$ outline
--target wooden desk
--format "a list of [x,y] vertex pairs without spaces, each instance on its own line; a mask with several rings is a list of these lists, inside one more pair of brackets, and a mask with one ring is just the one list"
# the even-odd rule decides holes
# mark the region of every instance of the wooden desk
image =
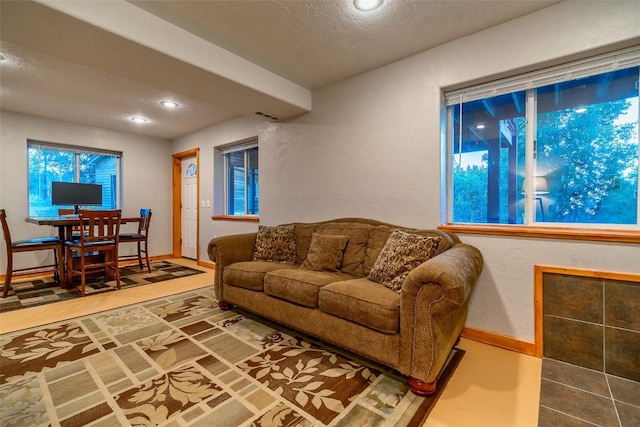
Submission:
[[[81,226],[81,221],[77,215],[69,216],[71,215],[64,215],[62,216],[51,216],[29,217],[26,218],[26,222],[32,223],[38,225],[44,225],[57,227],[59,231],[59,238],[63,240],[71,240],[72,236],[72,230],[74,226]],[[123,224],[125,223],[140,222],[140,217],[132,217],[130,218],[121,218],[120,223]]]
[[[64,215],[62,216],[50,216],[28,217],[26,218],[26,222],[44,226],[53,226],[58,228],[58,233],[59,237],[63,242],[67,240],[72,240],[74,226],[80,226],[81,222],[78,215]],[[130,217],[128,218],[121,218],[120,223],[122,224],[127,223],[140,222],[140,217]],[[69,278],[66,274],[66,272],[61,272],[65,275],[61,282],[69,286],[71,285]],[[63,250],[63,256],[66,256],[66,250]],[[66,260],[63,258],[64,265],[66,266]]]

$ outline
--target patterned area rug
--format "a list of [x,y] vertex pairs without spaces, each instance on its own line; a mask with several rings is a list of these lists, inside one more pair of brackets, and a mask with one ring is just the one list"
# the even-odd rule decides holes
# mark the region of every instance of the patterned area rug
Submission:
[[[0,335],[0,425],[60,426],[187,426],[395,426],[420,425],[437,398],[426,400],[415,396],[407,390],[405,380],[388,371],[286,330],[237,311],[220,312],[211,287],[188,292],[28,330]],[[442,389],[464,352],[459,349],[450,360],[448,371],[439,381],[438,388]]]
[[[18,309],[36,306],[80,297],[80,288],[62,289],[50,276],[41,279],[26,281],[12,281],[11,288],[8,297],[0,300],[0,313]],[[137,264],[120,267],[121,283],[121,289],[143,285],[156,283],[206,272],[166,261],[157,261],[150,264],[151,274],[145,269],[141,270]],[[105,282],[103,277],[98,276],[93,279],[88,279],[85,289],[86,296],[116,290],[116,280]]]

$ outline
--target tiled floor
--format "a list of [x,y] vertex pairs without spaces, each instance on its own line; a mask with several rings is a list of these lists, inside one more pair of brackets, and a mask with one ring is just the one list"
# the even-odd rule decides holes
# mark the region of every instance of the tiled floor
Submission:
[[542,373],[540,399],[539,427],[588,426],[617,427],[640,427],[640,382],[630,380],[548,358],[544,358],[542,364]]

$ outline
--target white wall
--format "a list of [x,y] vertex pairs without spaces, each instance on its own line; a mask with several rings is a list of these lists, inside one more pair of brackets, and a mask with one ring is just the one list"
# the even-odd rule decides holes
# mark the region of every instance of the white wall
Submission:
[[[139,208],[152,208],[153,214],[149,238],[150,256],[172,254],[171,181],[171,143],[166,140],[118,132],[100,128],[83,126],[0,110],[0,207],[6,209],[13,240],[46,235],[57,235],[57,230],[24,222],[28,212],[28,171],[26,151],[27,139],[105,149],[123,152],[123,217],[139,216]],[[52,255],[43,252],[16,254],[15,267],[51,264]],[[6,267],[6,255],[3,241],[1,250],[0,271],[4,274]],[[123,245],[122,250],[129,253],[133,251],[133,245]]]
[[[199,180],[200,200],[211,200],[210,208],[199,208],[200,228],[199,227],[200,243],[198,259],[210,263],[207,253],[207,245],[213,236],[249,232],[257,230],[257,224],[253,222],[245,222],[217,220],[213,221],[214,210],[218,208],[218,215],[223,211],[223,201],[215,198],[220,194],[214,194],[214,148],[258,136],[268,124],[261,119],[245,116],[241,116],[196,132],[174,141],[172,149],[174,154],[190,150],[198,146],[200,163]],[[222,166],[215,171],[220,174],[219,181],[223,179]],[[263,164],[263,158],[259,157],[260,169]],[[262,168],[260,174],[262,178]]]
[[[313,111],[287,123],[270,124],[249,119],[230,121],[183,138],[174,143],[174,152],[201,146],[201,198],[212,198],[212,170],[204,170],[209,165],[212,169],[213,147],[258,133],[260,148],[260,220],[264,225],[294,221],[311,221],[350,216],[368,217],[406,226],[433,228],[440,223],[440,169],[441,147],[440,127],[443,89],[474,83],[570,60],[640,42],[640,2],[612,2],[564,2],[549,8],[316,91],[313,95]],[[640,245],[469,235],[461,235],[462,240],[478,247],[485,257],[485,267],[473,296],[468,326],[530,342],[534,341],[533,266],[540,264],[623,272],[640,273]],[[201,258],[206,260],[206,245],[212,236],[255,230],[257,225],[208,220],[209,212],[201,216]]]

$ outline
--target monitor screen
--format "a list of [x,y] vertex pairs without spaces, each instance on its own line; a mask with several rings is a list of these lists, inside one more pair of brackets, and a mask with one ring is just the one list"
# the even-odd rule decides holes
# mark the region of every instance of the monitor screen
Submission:
[[59,206],[72,206],[76,207],[75,211],[77,212],[77,206],[86,206],[93,205],[102,206],[102,185],[70,182],[56,182],[52,182],[52,205]]

